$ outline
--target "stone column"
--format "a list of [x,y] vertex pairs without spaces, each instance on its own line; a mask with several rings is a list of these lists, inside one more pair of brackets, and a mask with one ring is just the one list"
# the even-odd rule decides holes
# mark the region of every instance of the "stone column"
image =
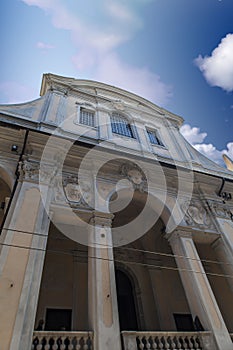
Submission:
[[226,279],[229,285],[232,292],[233,292],[233,257],[229,248],[223,238],[221,237],[215,241],[212,245],[213,248],[216,253],[218,259],[222,264],[220,265],[223,271],[226,276]]
[[174,231],[168,238],[174,254],[176,255],[176,261],[189,305],[193,317],[198,316],[205,330],[212,331],[214,337],[215,343],[211,349],[212,350],[232,350],[233,348],[232,342],[213,293],[203,267],[190,233],[180,231]]
[[30,349],[31,345],[35,316],[45,253],[49,224],[49,220],[41,200],[40,192],[38,184],[24,174],[24,178],[19,183],[14,199],[5,224],[3,240],[3,247],[0,257],[0,313],[2,322],[0,322],[0,328],[1,350],[13,350]]
[[88,278],[89,294],[88,298],[89,304],[89,326],[94,332],[94,350],[120,350],[121,348],[119,323],[118,312],[116,288],[115,277],[112,241],[111,226],[113,215],[103,213],[95,212],[93,217],[90,222],[88,256]]

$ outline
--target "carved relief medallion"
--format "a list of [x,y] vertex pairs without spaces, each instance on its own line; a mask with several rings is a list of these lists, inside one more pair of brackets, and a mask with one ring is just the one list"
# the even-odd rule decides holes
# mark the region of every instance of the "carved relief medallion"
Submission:
[[133,185],[133,186],[135,189],[139,189],[140,191],[144,191],[146,187],[146,178],[144,174],[138,165],[133,163],[126,163],[121,166],[120,173],[126,177]]
[[211,226],[211,220],[206,210],[203,206],[201,202],[194,200],[193,199],[190,203],[188,202],[183,203],[182,208],[185,213],[185,220],[188,225],[193,226],[197,225],[198,226]]
[[91,186],[87,181],[82,181],[80,185],[77,177],[73,176],[69,176],[63,180],[63,186],[65,194],[67,201],[72,203],[73,204],[81,205],[86,206],[91,206],[92,197]]

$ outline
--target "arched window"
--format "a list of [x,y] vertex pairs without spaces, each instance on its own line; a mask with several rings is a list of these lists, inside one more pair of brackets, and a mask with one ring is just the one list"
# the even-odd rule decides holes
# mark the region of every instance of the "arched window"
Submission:
[[132,128],[130,124],[126,118],[120,114],[116,112],[114,112],[111,116],[111,122],[112,132],[121,135],[126,136],[131,138],[135,138],[135,135]]

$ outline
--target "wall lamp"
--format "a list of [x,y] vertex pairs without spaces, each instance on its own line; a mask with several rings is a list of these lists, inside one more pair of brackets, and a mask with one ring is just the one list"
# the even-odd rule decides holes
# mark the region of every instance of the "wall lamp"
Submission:
[[18,145],[13,144],[11,147],[11,151],[13,152],[17,152],[18,150]]

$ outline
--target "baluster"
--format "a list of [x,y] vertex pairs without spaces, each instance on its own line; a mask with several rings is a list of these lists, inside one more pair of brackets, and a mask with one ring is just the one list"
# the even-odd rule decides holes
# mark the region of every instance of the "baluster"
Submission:
[[156,345],[156,349],[159,349],[159,343],[160,341],[158,336],[157,335],[154,339]]
[[186,337],[186,341],[188,345],[188,349],[191,350],[195,350],[195,346],[193,337],[191,335],[190,337]]
[[82,339],[77,336],[76,339],[76,343],[75,350],[80,350],[81,349],[80,340]]
[[43,338],[45,337],[41,336],[38,336],[38,341],[37,350],[42,350],[43,342]]
[[74,346],[73,348],[73,342],[74,338],[72,336],[68,336],[67,338],[69,342],[68,349],[69,350],[73,350]]
[[182,346],[180,347],[185,350],[186,349],[188,348],[187,342],[185,340],[185,336],[180,336],[180,339],[179,339]]
[[54,336],[53,338],[53,342],[54,341],[52,346],[52,350],[58,350],[58,343],[57,345],[58,340],[58,336]]
[[174,338],[169,336],[168,338],[169,344],[170,342],[170,347],[172,350],[176,350],[176,345],[174,341]]
[[199,338],[197,337],[199,336],[193,336],[192,338],[193,344],[193,348],[197,350],[201,350],[202,349]]
[[44,350],[49,350],[50,349],[49,338],[46,338],[46,344],[44,346]]
[[158,335],[157,340],[158,349],[163,349],[163,346],[164,348],[162,341],[162,337],[161,339]]
[[174,339],[176,344],[177,350],[181,349],[182,346],[178,337],[175,337]]
[[32,345],[31,349],[33,350],[37,350],[37,346],[39,341],[37,336],[38,335],[34,336],[32,341]]
[[151,348],[154,349],[152,350],[157,349],[157,345],[154,338],[151,336],[150,338],[151,344]]
[[163,336],[162,339],[164,343],[164,349],[169,349],[170,347],[169,343],[168,342],[167,336]]
[[149,337],[144,337],[145,341],[145,345],[146,349],[151,349],[151,345],[149,341]]
[[144,349],[144,344],[142,340],[143,340],[143,337],[142,336],[138,336],[137,338],[138,342],[138,348],[142,350]]
[[61,340],[62,342],[60,348],[60,350],[65,350],[66,348],[65,340],[67,337],[63,335],[62,337],[61,335]]
[[85,336],[84,339],[84,344],[83,348],[84,350],[88,350],[89,339],[88,341],[89,337],[87,336]]

